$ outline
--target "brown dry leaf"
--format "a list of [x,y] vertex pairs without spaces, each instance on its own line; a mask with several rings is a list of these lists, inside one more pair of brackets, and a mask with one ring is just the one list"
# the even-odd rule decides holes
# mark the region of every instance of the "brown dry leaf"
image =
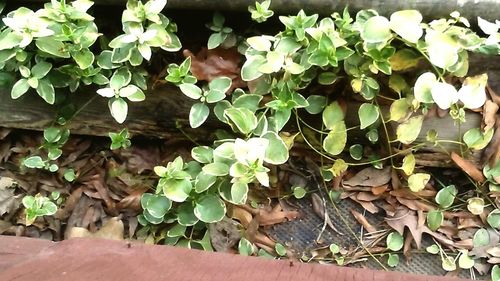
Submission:
[[59,219],[64,219],[68,218],[73,211],[80,199],[83,193],[82,187],[78,187],[80,188],[75,189],[66,200],[64,204],[64,208],[58,210],[55,216]]
[[284,210],[280,203],[277,203],[270,211],[269,208],[262,208],[258,209],[258,214],[256,218],[260,226],[265,226],[272,225],[284,222],[293,220],[299,217],[299,212],[294,210]]
[[471,162],[463,158],[454,152],[451,153],[451,158],[455,163],[458,167],[459,167],[473,179],[479,183],[483,183],[485,180],[485,178],[482,172]]
[[[112,192],[107,188],[105,183],[101,174],[96,174],[91,177],[90,181],[84,183],[87,188],[84,189],[84,193],[88,196],[93,198],[102,199],[105,203],[109,213],[114,216],[118,214],[116,210],[116,206],[115,202],[111,198],[110,193]],[[92,192],[92,190],[96,190],[98,192]]]
[[224,217],[220,222],[209,224],[209,232],[211,243],[214,249],[218,252],[231,252],[233,248],[238,242],[240,240],[241,236],[240,232],[238,228],[238,223],[228,217]]
[[0,217],[7,213],[12,213],[18,209],[21,203],[21,198],[20,200],[21,195],[15,196],[13,187],[11,188],[15,183],[14,179],[7,177],[0,177]]
[[395,197],[399,197],[408,199],[429,198],[434,198],[437,193],[435,190],[433,190],[425,189],[418,192],[412,192],[411,190],[407,189],[397,189],[399,190],[394,190],[390,192],[390,196],[391,195]]
[[500,161],[500,116],[498,116],[496,122],[496,130],[492,138],[492,140],[484,150],[483,155],[483,161],[484,163],[488,162],[490,166],[494,166],[497,161]]
[[486,87],[487,92],[494,103],[495,102],[499,107],[500,105],[500,97],[488,84]]
[[239,206],[232,205],[228,207],[228,211],[227,215],[232,218],[237,220],[244,226],[242,227],[248,228],[249,225],[253,218],[252,214],[251,213],[244,209],[239,207]]
[[134,146],[129,149],[121,149],[116,152],[125,162],[128,171],[134,174],[140,174],[146,171],[152,171],[154,167],[160,163],[160,154],[159,147],[150,145],[149,146],[141,147]]
[[147,189],[141,189],[143,190],[138,190],[128,195],[122,199],[116,204],[116,208],[119,210],[130,209],[128,210],[140,211],[142,210],[140,201],[142,196]]
[[433,210],[436,208],[434,206],[421,200],[407,199],[400,197],[396,197],[397,201],[408,208],[415,211],[421,210],[424,211],[428,211]]
[[371,167],[366,168],[357,173],[356,175],[348,180],[343,181],[343,185],[352,187],[359,186],[372,187],[376,187],[387,184],[391,179],[391,168],[392,167],[388,166],[381,170]]
[[122,221],[118,217],[113,217],[103,224],[101,228],[97,232],[93,233],[85,228],[79,227],[73,227],[68,230],[66,235],[66,239],[77,238],[95,238],[117,240],[124,240],[124,226]]
[[325,208],[326,203],[324,199],[320,197],[317,193],[313,193],[311,196],[312,208],[315,213],[320,219],[325,221],[328,226],[334,231],[340,235],[343,235],[333,224],[330,218],[326,209]]
[[240,78],[240,70],[241,54],[234,48],[229,49],[217,48],[209,50],[206,48],[202,48],[200,52],[196,56],[189,50],[184,50],[183,53],[185,57],[191,57],[192,60],[191,65],[191,73],[199,80],[211,81],[216,78],[223,76],[231,78],[233,81],[232,88],[245,87],[246,83]]
[[382,194],[388,189],[389,185],[388,184],[384,184],[386,185],[383,185],[376,187],[371,188],[371,190],[372,194],[377,195],[377,196]]
[[418,217],[415,212],[401,205],[393,217],[386,217],[385,220],[388,225],[402,235],[406,226],[410,231],[418,248],[420,248],[423,233],[427,233],[434,237],[437,240],[444,244],[444,245],[453,246],[454,242],[440,234],[436,233],[432,231],[425,225],[418,227]]
[[370,202],[379,199],[381,196],[374,195],[372,192],[359,192],[356,197],[357,200]]
[[369,223],[365,216],[355,210],[352,209],[351,212],[356,220],[366,229],[368,233],[376,232],[377,230],[374,226]]
[[483,108],[483,124],[484,126],[483,131],[487,131],[492,128],[494,128],[496,120],[496,115],[499,109],[499,105],[490,100],[487,100]]
[[482,221],[478,218],[476,217],[472,217],[474,218],[458,218],[458,229],[475,228],[479,228],[483,227],[483,225]]
[[361,201],[357,199],[355,195],[350,195],[349,198],[361,205],[364,209],[373,214],[378,213],[380,209],[371,202]]

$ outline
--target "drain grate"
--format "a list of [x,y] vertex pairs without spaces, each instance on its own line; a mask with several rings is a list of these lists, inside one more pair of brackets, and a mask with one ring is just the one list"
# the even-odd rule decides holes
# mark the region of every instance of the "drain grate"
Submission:
[[[309,196],[296,202],[302,215],[300,219],[276,225],[267,230],[268,234],[277,241],[285,245],[300,257],[304,254],[310,257],[310,251],[334,243],[346,249],[357,247],[357,240],[351,235],[346,226],[338,216],[332,206],[327,206],[328,213],[333,223],[344,235],[340,235],[327,227],[321,237],[321,244],[316,243],[316,239],[323,225],[323,220],[313,212]],[[442,268],[439,256],[422,253],[416,253],[412,255],[411,260],[406,261],[404,257],[400,254],[400,264],[392,270],[403,272],[428,275],[444,275],[447,273]],[[352,215],[350,211],[353,209],[363,214],[363,208],[349,199],[345,199],[337,204],[340,214],[346,219],[349,226],[355,233],[359,234],[361,230],[361,226]],[[368,259],[368,261],[349,265],[355,267],[367,267],[380,270],[380,266],[372,259]],[[383,224],[383,215],[374,215],[367,213],[365,217],[375,226]],[[431,239],[424,236],[422,243],[422,248],[433,243]],[[459,277],[466,278],[470,278],[470,273],[466,270],[459,271]],[[487,276],[482,276],[476,275],[481,279],[487,279]],[[386,259],[382,258],[381,261],[385,263]]]

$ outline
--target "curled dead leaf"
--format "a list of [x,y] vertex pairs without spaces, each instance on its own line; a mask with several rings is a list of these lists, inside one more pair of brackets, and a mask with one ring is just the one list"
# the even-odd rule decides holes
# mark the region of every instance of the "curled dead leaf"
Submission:
[[482,172],[470,161],[463,158],[453,151],[451,154],[451,158],[455,163],[460,168],[474,180],[480,183],[482,183],[486,180]]
[[235,48],[226,49],[222,48],[217,48],[209,50],[207,48],[203,48],[195,55],[189,50],[184,50],[183,53],[185,57],[191,57],[192,60],[191,65],[191,73],[199,80],[211,81],[216,78],[223,76],[231,78],[233,82],[231,88],[245,87],[246,83],[241,78],[240,73],[241,69],[240,68],[241,56]]

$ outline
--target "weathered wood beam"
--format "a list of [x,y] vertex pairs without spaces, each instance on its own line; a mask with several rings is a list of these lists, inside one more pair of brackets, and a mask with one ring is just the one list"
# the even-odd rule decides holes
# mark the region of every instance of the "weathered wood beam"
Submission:
[[[271,6],[272,9],[280,13],[295,13],[302,9],[312,12],[328,15],[336,11],[341,12],[345,7],[349,7],[350,11],[357,11],[363,9],[374,9],[378,11],[382,14],[388,15],[395,11],[407,9],[418,9],[425,17],[432,18],[447,16],[453,11],[458,11],[464,16],[474,22],[477,16],[491,20],[500,19],[500,0],[465,1],[459,0],[405,0],[407,1],[393,0],[376,1],[368,0],[291,0],[273,0]],[[246,11],[249,6],[254,4],[256,0],[168,0],[167,8],[214,10]],[[127,0],[94,0],[96,4],[105,5],[124,5]],[[46,0],[26,0],[21,2],[46,2]]]

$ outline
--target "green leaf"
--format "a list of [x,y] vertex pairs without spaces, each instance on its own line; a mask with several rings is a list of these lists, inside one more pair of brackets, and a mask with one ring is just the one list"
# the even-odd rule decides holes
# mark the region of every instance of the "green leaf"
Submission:
[[19,45],[23,40],[23,36],[20,34],[9,29],[5,29],[0,35],[0,50],[5,50],[14,48],[19,46]]
[[276,243],[275,246],[275,252],[280,256],[285,256],[286,254],[286,249],[282,244],[278,243]]
[[229,89],[231,87],[232,81],[230,78],[226,77],[218,77],[210,82],[209,85],[210,90],[213,90],[221,92],[225,94]]
[[31,168],[40,169],[45,167],[45,163],[41,157],[39,156],[31,156],[23,161],[23,165],[29,168]]
[[500,281],[500,266],[498,265],[494,265],[491,271],[491,277],[492,281]]
[[363,40],[368,43],[383,43],[389,40],[392,36],[390,29],[390,24],[388,19],[382,16],[375,16],[368,19],[363,25],[360,35]]
[[147,201],[147,203],[146,208],[151,215],[157,218],[163,218],[165,214],[169,211],[172,205],[172,203],[169,199],[164,196],[160,195],[155,195]]
[[233,101],[233,106],[237,108],[246,108],[253,112],[257,111],[259,107],[259,104],[263,97],[261,95],[251,94],[243,94],[243,95],[237,98]]
[[138,87],[134,85],[127,85],[119,90],[119,96],[123,98],[127,98],[129,101],[133,102],[137,102],[144,101],[146,97],[145,96],[144,92]]
[[213,163],[205,165],[203,168],[202,168],[205,173],[209,175],[218,176],[224,176],[228,174],[229,172],[229,166],[223,163]]
[[432,103],[434,102],[431,91],[433,87],[437,82],[437,79],[434,73],[430,72],[426,72],[426,73],[421,74],[416,81],[414,88],[414,91],[415,99],[423,103]]
[[406,175],[410,176],[413,172],[416,164],[416,160],[414,155],[410,153],[403,158],[402,169]]
[[202,90],[197,86],[193,84],[182,83],[179,87],[183,94],[187,96],[192,99],[194,99],[196,100],[201,98],[202,96]]
[[39,79],[40,79],[46,76],[48,72],[52,69],[52,64],[48,62],[44,61],[42,61],[38,63],[31,69],[31,73],[32,77]]
[[210,194],[203,197],[196,201],[194,212],[196,216],[202,221],[206,223],[214,223],[222,220],[225,215],[226,211],[226,207],[224,203],[218,196]]
[[192,156],[194,160],[198,161],[198,162],[206,164],[207,163],[211,163],[213,159],[213,149],[207,146],[200,146],[193,148],[191,151],[191,156]]
[[338,245],[334,243],[330,244],[329,248],[330,252],[334,255],[340,253],[340,249],[339,245]]
[[281,137],[277,133],[269,131],[261,137],[269,141],[269,144],[266,150],[265,155],[264,161],[271,164],[276,165],[284,164],[288,160],[289,156],[289,152],[287,146]]
[[488,230],[484,228],[482,228],[477,230],[473,237],[473,243],[474,247],[480,247],[489,245],[490,241],[490,236]]
[[209,50],[212,49],[216,48],[222,44],[225,40],[227,36],[221,32],[211,34],[208,40],[207,46]]
[[54,104],[55,100],[55,93],[54,88],[50,81],[47,78],[39,80],[37,89],[36,90],[39,96],[43,98],[46,102],[50,104]]
[[69,182],[73,182],[76,178],[76,175],[74,169],[66,169],[63,176],[65,180]]
[[396,131],[397,139],[397,140],[404,144],[410,144],[418,138],[423,122],[424,118],[422,115],[418,116],[412,117],[403,123],[400,124],[397,128],[397,133]]
[[324,72],[318,75],[318,83],[322,85],[330,85],[336,82],[338,78],[338,76],[336,73],[332,72]]
[[263,65],[266,63],[266,58],[262,56],[258,55],[257,56],[253,56],[247,57],[247,59],[243,65],[241,71],[241,75],[243,80],[246,81],[251,81],[256,79],[262,76],[263,74],[258,69]]
[[36,46],[41,50],[47,53],[60,58],[70,58],[70,54],[67,49],[64,43],[56,40],[52,37],[41,37],[43,38],[38,38],[36,41]]
[[397,51],[394,55],[389,58],[389,62],[393,71],[402,71],[410,69],[416,67],[420,61],[423,57],[412,49],[402,49]]
[[343,111],[340,105],[336,100],[335,102],[333,102],[324,109],[322,115],[323,123],[327,129],[331,130],[341,121],[343,121],[345,116]]
[[110,80],[110,87],[115,90],[118,90],[127,85],[130,83],[132,77],[131,73],[129,69],[125,67],[123,67],[115,71]]
[[377,121],[379,117],[379,111],[378,106],[368,103],[363,103],[358,110],[358,114],[360,121],[360,129],[364,129],[371,125]]
[[440,249],[438,245],[434,244],[432,245],[427,247],[426,250],[429,253],[434,254],[438,254],[440,251]]
[[483,199],[479,197],[474,197],[467,200],[467,209],[474,215],[480,215],[483,213],[485,205],[484,199]]
[[425,173],[416,173],[411,175],[408,179],[408,183],[410,190],[414,192],[418,192],[424,189],[426,184],[430,179],[430,175]]
[[18,80],[13,86],[12,90],[11,91],[11,97],[12,99],[16,99],[20,97],[26,93],[29,90],[30,86],[28,82],[28,80],[23,78],[23,79]]
[[177,207],[177,219],[179,224],[183,226],[190,226],[194,225],[199,221],[197,217],[195,216],[194,211],[194,207],[192,203],[193,202],[185,202],[183,203]]
[[477,150],[481,150],[487,146],[490,142],[493,136],[494,131],[491,127],[486,133],[485,131],[484,135],[480,128],[472,128],[465,133],[463,137],[464,142],[466,143],[469,148]]
[[391,232],[387,237],[386,242],[388,250],[389,249],[393,251],[398,251],[401,249],[402,249],[404,242],[403,236],[397,232]]
[[113,98],[109,100],[108,104],[111,114],[116,121],[121,124],[125,121],[128,113],[128,106],[125,100],[121,98]]
[[423,29],[420,24],[421,24],[423,18],[420,12],[416,10],[401,10],[393,13],[390,18],[390,28],[400,36],[411,43],[417,43],[418,39],[423,36]]
[[427,217],[427,224],[430,230],[435,231],[442,225],[444,218],[443,212],[439,210],[432,210],[428,212]]
[[177,224],[174,225],[174,226],[170,228],[167,232],[167,237],[182,237],[185,235],[187,227],[183,225]]
[[393,121],[399,122],[407,117],[411,114],[411,110],[412,108],[410,103],[409,103],[407,98],[403,98],[396,100],[391,104],[390,111],[390,120]]
[[388,263],[389,267],[396,267],[399,263],[399,255],[390,253],[388,255],[387,265]]
[[460,46],[458,43],[451,35],[430,29],[427,29],[425,40],[427,44],[427,49],[430,62],[434,65],[440,68],[445,69],[452,66],[457,63],[459,58],[458,53]]
[[264,36],[255,36],[247,39],[247,43],[254,49],[258,51],[262,51],[265,52],[270,51],[271,47],[271,41]]
[[54,127],[50,127],[45,129],[43,134],[46,141],[50,143],[54,143],[60,140],[61,138],[61,130],[58,128]]
[[458,260],[458,264],[460,268],[465,269],[471,269],[474,265],[475,262],[474,261],[468,254],[468,250],[462,250],[460,256]]
[[81,69],[86,69],[90,67],[93,63],[95,58],[93,53],[89,50],[87,49],[83,49],[77,52],[73,53],[72,54],[73,58],[80,68]]
[[238,248],[239,254],[243,256],[250,256],[254,254],[255,252],[255,246],[245,238],[241,238],[240,242],[239,240]]
[[238,205],[243,204],[246,202],[249,188],[248,189],[248,184],[244,182],[237,181],[232,184],[231,189],[231,202]]
[[236,108],[232,107],[224,110],[224,116],[234,124],[240,132],[244,134],[248,134],[254,130],[257,126],[257,118],[253,112],[246,108]]
[[347,140],[347,132],[345,122],[339,121],[332,125],[331,130],[328,134],[323,143],[323,147],[325,151],[332,155],[337,155],[341,153],[345,147]]
[[435,82],[432,87],[431,92],[433,100],[439,108],[444,109],[448,109],[459,100],[459,96],[457,91],[455,87],[445,82]]
[[500,209],[495,209],[488,215],[487,220],[488,224],[493,228],[500,230]]
[[196,103],[191,107],[189,117],[190,126],[193,128],[197,128],[203,124],[207,119],[209,115],[209,109],[207,105],[203,103]]
[[435,199],[436,203],[442,208],[445,209],[451,207],[458,193],[458,191],[454,185],[450,185],[443,188],[436,194]]
[[327,101],[325,96],[316,95],[312,95],[307,98],[307,101],[309,105],[305,108],[308,113],[313,114],[317,114],[322,112],[326,105],[326,101]]
[[162,188],[163,192],[167,198],[175,202],[184,202],[188,198],[190,193],[192,189],[192,183],[187,179],[168,179],[164,180],[160,179],[159,185]]
[[208,103],[215,103],[220,101],[224,99],[226,96],[224,92],[216,90],[210,90],[207,92],[205,92],[205,101]]
[[217,177],[212,175],[210,175],[202,171],[197,175],[195,183],[195,190],[197,193],[201,193],[205,191],[209,188],[214,185],[217,179]]
[[446,257],[442,257],[442,268],[447,271],[455,271],[456,269],[455,259],[453,257],[449,256],[444,256]]
[[303,198],[306,194],[307,192],[305,188],[300,186],[296,186],[292,188],[294,197],[297,199],[299,199]]
[[349,149],[350,156],[355,160],[361,160],[363,156],[363,146],[359,144],[354,144],[356,145],[352,145]]

